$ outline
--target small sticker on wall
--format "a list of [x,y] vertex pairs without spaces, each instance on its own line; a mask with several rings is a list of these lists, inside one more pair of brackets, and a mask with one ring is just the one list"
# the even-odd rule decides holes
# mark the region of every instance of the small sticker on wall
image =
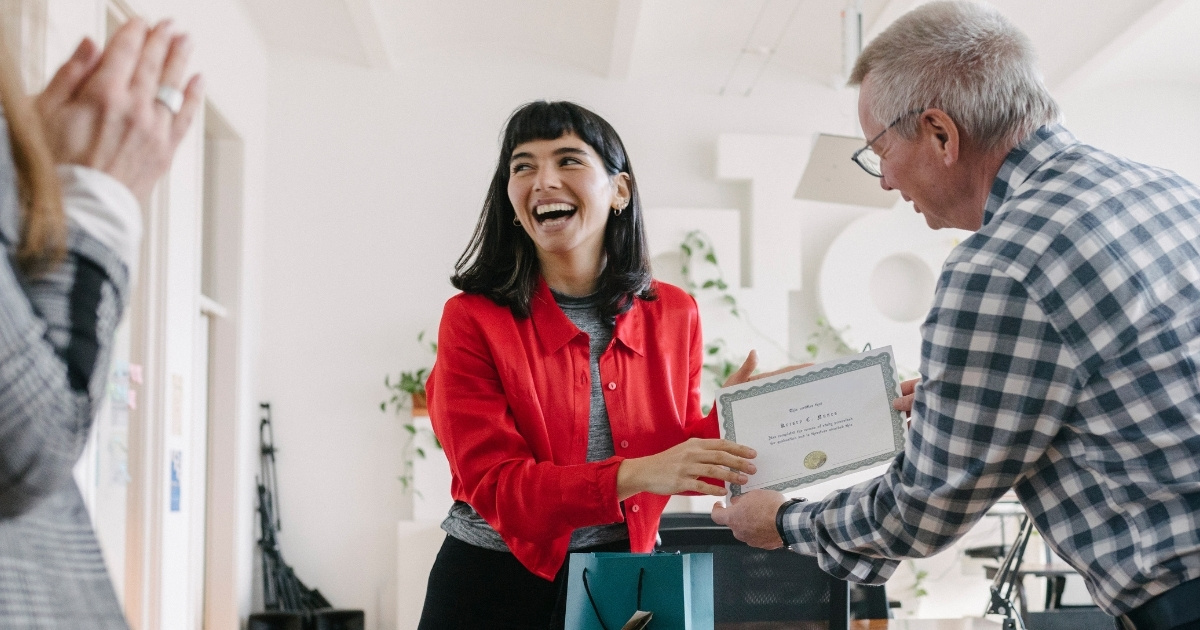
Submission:
[[170,512],[179,512],[181,503],[181,482],[182,454],[180,450],[172,450],[170,461]]

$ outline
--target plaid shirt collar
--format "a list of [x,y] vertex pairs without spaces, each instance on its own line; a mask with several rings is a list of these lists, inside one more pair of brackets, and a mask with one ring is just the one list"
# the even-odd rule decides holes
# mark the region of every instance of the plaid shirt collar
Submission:
[[1060,124],[1052,124],[1039,128],[1028,138],[1011,150],[997,174],[985,205],[983,225],[987,225],[1003,205],[1024,182],[1045,163],[1069,148],[1079,143],[1072,133]]

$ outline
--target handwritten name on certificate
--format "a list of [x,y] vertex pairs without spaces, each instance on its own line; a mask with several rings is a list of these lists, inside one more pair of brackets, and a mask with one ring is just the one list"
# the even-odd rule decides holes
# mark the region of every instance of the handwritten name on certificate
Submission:
[[719,390],[717,396],[718,415],[722,437],[756,449],[756,472],[745,485],[730,484],[730,494],[735,496],[753,489],[769,489],[784,492],[831,479],[889,460],[904,449],[905,425],[903,413],[892,409],[892,401],[901,394],[891,346]]

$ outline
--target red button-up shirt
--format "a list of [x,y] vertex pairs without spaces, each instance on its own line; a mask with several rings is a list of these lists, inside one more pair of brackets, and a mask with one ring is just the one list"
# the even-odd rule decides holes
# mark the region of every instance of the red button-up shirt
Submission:
[[692,297],[672,284],[656,283],[657,301],[636,300],[631,310],[617,317],[611,343],[598,362],[616,456],[599,462],[586,462],[591,389],[588,337],[566,317],[543,280],[532,298],[530,318],[520,319],[482,295],[460,294],[447,301],[440,324],[438,355],[427,385],[430,418],[451,464],[453,497],[471,505],[503,538],[517,559],[532,572],[552,580],[565,559],[571,534],[575,528],[626,521],[633,552],[647,552],[653,549],[659,519],[668,497],[643,492],[621,502],[617,498],[617,471],[622,460],[659,453],[692,437],[718,438],[715,411],[706,418],[700,410],[702,339],[698,310]]

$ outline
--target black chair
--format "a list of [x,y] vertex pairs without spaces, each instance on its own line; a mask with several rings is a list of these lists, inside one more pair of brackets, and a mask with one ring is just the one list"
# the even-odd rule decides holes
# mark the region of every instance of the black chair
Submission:
[[753,548],[737,540],[728,528],[716,525],[707,515],[664,515],[659,531],[660,552],[707,552],[713,554],[714,590],[714,614],[716,622],[789,621],[827,621],[831,630],[844,630],[850,625],[852,600],[857,599],[855,619],[888,618],[888,607],[884,587],[856,587],[852,596],[850,583],[835,578],[821,570],[815,559],[782,549],[769,551]]

